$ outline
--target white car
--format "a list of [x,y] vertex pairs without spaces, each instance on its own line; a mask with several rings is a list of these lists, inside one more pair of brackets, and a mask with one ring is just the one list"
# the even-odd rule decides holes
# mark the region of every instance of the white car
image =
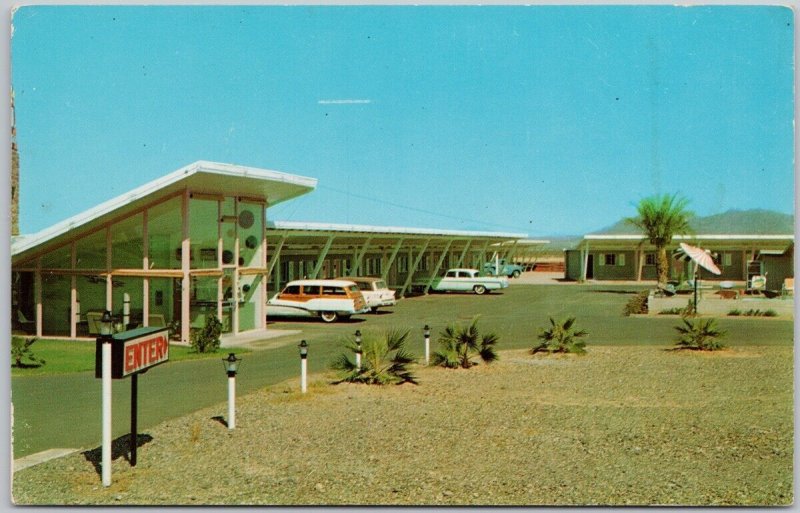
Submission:
[[319,317],[325,322],[333,322],[340,318],[346,319],[354,314],[366,313],[370,311],[362,294],[354,282],[342,280],[296,280],[288,283],[283,290],[267,301],[267,316],[305,317]]
[[464,269],[459,268],[448,270],[443,277],[438,277],[434,279],[430,290],[439,291],[471,291],[476,294],[480,295],[493,290],[499,290],[508,287],[508,279],[505,277],[498,277],[482,276],[478,270],[474,269]]
[[388,288],[384,280],[376,277],[348,277],[340,279],[354,282],[358,287],[364,297],[368,307],[374,312],[381,307],[394,306],[397,302],[394,290]]

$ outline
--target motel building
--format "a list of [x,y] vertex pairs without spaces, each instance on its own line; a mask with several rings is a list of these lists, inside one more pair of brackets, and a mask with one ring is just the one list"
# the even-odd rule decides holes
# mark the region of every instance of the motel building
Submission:
[[546,242],[526,240],[524,234],[268,221],[267,208],[315,190],[317,179],[273,171],[228,164],[198,161],[36,233],[12,237],[12,329],[16,333],[77,339],[97,336],[102,311],[110,310],[120,330],[144,326],[172,326],[174,340],[188,345],[192,328],[202,328],[209,313],[218,315],[227,336],[267,329],[266,300],[292,279],[358,276],[381,276],[401,297],[411,292],[428,292],[432,279],[449,267],[478,267],[493,257],[524,261]]

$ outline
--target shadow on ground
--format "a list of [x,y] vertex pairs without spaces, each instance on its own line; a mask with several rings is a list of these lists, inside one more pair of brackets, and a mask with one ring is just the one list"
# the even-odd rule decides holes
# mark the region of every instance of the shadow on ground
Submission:
[[[130,434],[126,434],[113,440],[111,446],[112,450],[111,459],[113,460],[123,456],[130,463]],[[82,453],[85,459],[93,465],[98,475],[101,475],[102,451],[102,447],[95,448]],[[148,434],[138,434],[136,440],[136,447],[138,448],[152,441],[153,437]]]

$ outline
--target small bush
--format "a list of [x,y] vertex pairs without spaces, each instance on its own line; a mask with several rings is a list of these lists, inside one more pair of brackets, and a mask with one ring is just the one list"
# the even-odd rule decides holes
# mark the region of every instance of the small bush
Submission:
[[220,337],[222,330],[222,324],[218,319],[215,314],[210,314],[206,319],[205,325],[202,329],[191,333],[190,338],[191,347],[198,353],[216,352],[220,346]]
[[742,314],[741,310],[737,309],[732,309],[734,310],[730,310],[727,315],[730,316],[741,316]]
[[676,307],[668,309],[662,310],[659,313],[659,315],[683,315],[685,312],[685,308]]
[[[362,345],[361,368],[357,366],[355,359],[351,361],[347,354],[341,354],[330,366],[335,370],[342,371],[344,375],[340,382],[348,382],[380,385],[410,383],[417,384],[416,379],[407,368],[414,360],[414,356],[405,350],[405,344],[409,331],[401,332],[393,330],[387,332],[381,338],[366,333]],[[345,346],[355,354],[357,347],[354,340],[348,340]]]
[[624,316],[629,316],[635,314],[648,314],[648,301],[649,291],[641,291],[631,298],[626,305],[624,311]]
[[541,329],[538,338],[543,341],[531,350],[532,355],[538,352],[559,353],[569,353],[582,354],[586,353],[585,348],[585,342],[581,339],[589,334],[584,330],[576,330],[575,325],[576,317],[570,317],[562,321],[556,321],[550,316],[550,329]]
[[[36,367],[46,364],[45,360],[37,357],[33,353],[31,346],[39,339],[36,337],[28,338],[12,337],[11,344],[11,357],[14,362],[11,366],[19,368],[32,367]],[[30,363],[23,363],[26,358]]]
[[724,347],[717,339],[723,337],[726,333],[717,327],[715,319],[699,320],[693,321],[684,317],[683,324],[675,327],[679,334],[678,340],[676,341],[677,349],[683,349],[711,351],[720,349]]
[[473,358],[478,357],[487,364],[496,361],[498,357],[495,346],[499,339],[495,334],[480,335],[477,325],[477,317],[467,326],[449,326],[440,334],[439,343],[440,349],[431,355],[431,364],[448,368],[469,368],[477,364]]
[[766,311],[765,311],[763,315],[766,317],[777,317],[778,315],[778,313],[774,310],[770,309]]

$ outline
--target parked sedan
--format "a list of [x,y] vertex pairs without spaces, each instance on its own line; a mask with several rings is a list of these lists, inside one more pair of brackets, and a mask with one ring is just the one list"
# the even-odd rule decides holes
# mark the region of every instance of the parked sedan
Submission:
[[431,290],[438,291],[471,291],[476,294],[481,295],[489,291],[502,289],[508,287],[508,279],[505,277],[498,277],[482,276],[478,270],[474,269],[451,269],[446,272],[444,276],[435,278],[431,286]]

